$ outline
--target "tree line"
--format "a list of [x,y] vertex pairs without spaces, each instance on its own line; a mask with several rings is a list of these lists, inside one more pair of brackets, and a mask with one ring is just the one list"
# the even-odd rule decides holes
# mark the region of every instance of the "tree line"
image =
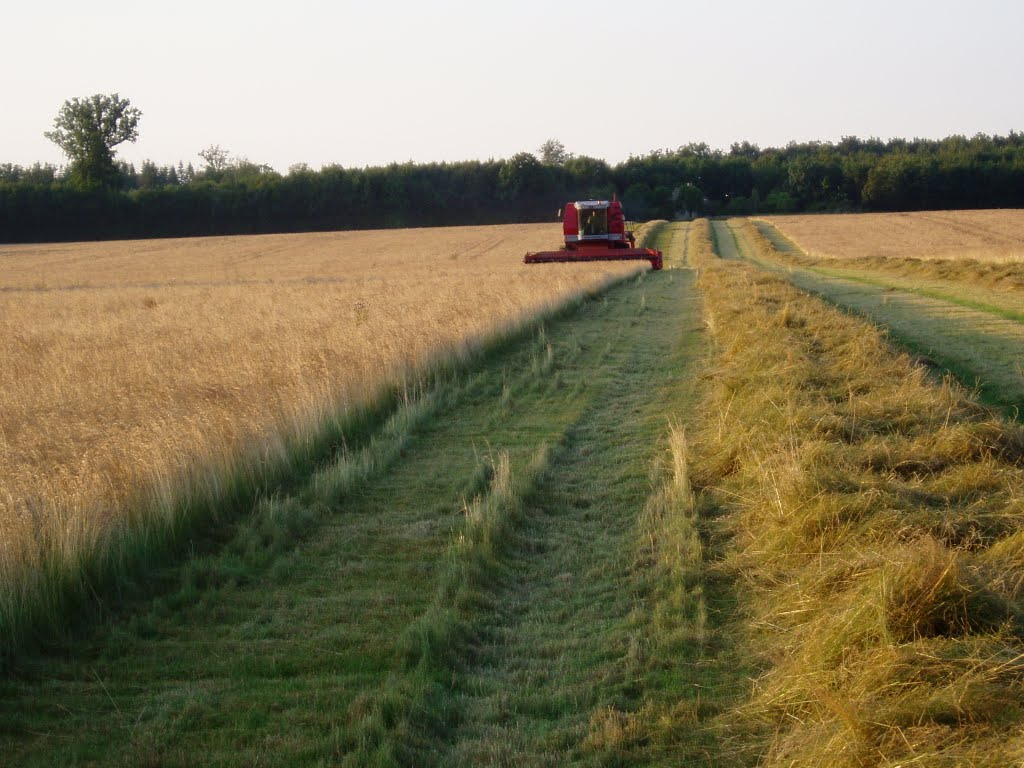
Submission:
[[135,138],[140,113],[115,95],[67,102],[48,136],[62,145],[73,162],[66,168],[37,164],[28,168],[0,163],[0,242],[204,235],[544,221],[550,221],[567,200],[620,196],[629,217],[639,219],[702,215],[850,211],[887,211],[1024,206],[1024,134],[885,141],[847,137],[837,143],[811,142],[764,149],[748,142],[736,143],[726,152],[695,143],[632,157],[618,164],[568,153],[560,142],[549,139],[536,153],[522,152],[508,159],[424,164],[407,163],[361,168],[293,166],[286,174],[229,153],[215,144],[199,153],[203,165],[160,166],[148,161],[138,168],[115,159],[112,146]]

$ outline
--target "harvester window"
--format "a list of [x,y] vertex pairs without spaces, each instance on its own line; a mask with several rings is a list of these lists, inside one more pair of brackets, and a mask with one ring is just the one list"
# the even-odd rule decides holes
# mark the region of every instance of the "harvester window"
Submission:
[[586,210],[582,213],[582,220],[581,233],[583,236],[596,235],[608,235],[607,209],[592,209]]

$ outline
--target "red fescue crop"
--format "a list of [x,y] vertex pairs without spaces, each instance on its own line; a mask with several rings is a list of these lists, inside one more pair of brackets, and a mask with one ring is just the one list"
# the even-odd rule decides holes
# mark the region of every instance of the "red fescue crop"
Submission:
[[65,570],[74,580],[75,562],[96,548],[129,517],[171,515],[183,499],[221,494],[227,477],[240,466],[272,460],[315,433],[324,420],[369,407],[384,392],[415,378],[433,365],[465,357],[485,342],[573,299],[641,269],[636,263],[525,266],[523,253],[557,245],[561,231],[554,225],[501,226],[0,247],[0,537],[0,634],[10,631],[20,605],[54,586],[33,586],[42,574]]

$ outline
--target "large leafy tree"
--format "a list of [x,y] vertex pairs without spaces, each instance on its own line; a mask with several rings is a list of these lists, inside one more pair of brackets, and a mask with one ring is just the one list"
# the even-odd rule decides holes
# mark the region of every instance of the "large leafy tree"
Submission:
[[116,93],[110,95],[98,94],[85,98],[75,98],[65,101],[54,122],[54,130],[46,132],[45,136],[58,145],[71,160],[71,177],[77,184],[87,187],[119,185],[120,175],[114,160],[114,147],[125,142],[134,142],[138,137],[138,123],[143,113]]

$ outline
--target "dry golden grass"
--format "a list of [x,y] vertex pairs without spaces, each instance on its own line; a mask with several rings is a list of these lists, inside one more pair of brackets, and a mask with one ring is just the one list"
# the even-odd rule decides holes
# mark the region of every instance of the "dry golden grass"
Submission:
[[1024,210],[979,210],[902,213],[814,215],[763,217],[796,243],[809,255],[818,258],[876,258],[965,259],[999,263],[1024,261]]
[[0,575],[7,580],[26,565],[35,566],[43,542],[60,549],[90,546],[105,526],[130,510],[170,502],[197,467],[214,468],[263,451],[316,425],[326,412],[359,410],[389,386],[437,361],[465,354],[479,343],[569,299],[641,268],[634,263],[526,266],[520,261],[527,250],[555,246],[561,238],[557,225],[527,225],[0,247]]
[[[722,568],[739,578],[751,627],[751,647],[761,652],[766,671],[737,720],[762,735],[751,750],[764,766],[1019,765],[1024,753],[1024,653],[1024,557],[1024,429],[982,408],[952,382],[934,384],[925,368],[891,347],[877,329],[795,289],[783,276],[713,256],[707,236],[690,254],[700,266],[706,317],[717,347],[702,431],[697,435],[692,466],[695,486],[730,512],[725,521],[735,543]],[[744,249],[759,256],[771,245],[750,226],[741,232]]]

